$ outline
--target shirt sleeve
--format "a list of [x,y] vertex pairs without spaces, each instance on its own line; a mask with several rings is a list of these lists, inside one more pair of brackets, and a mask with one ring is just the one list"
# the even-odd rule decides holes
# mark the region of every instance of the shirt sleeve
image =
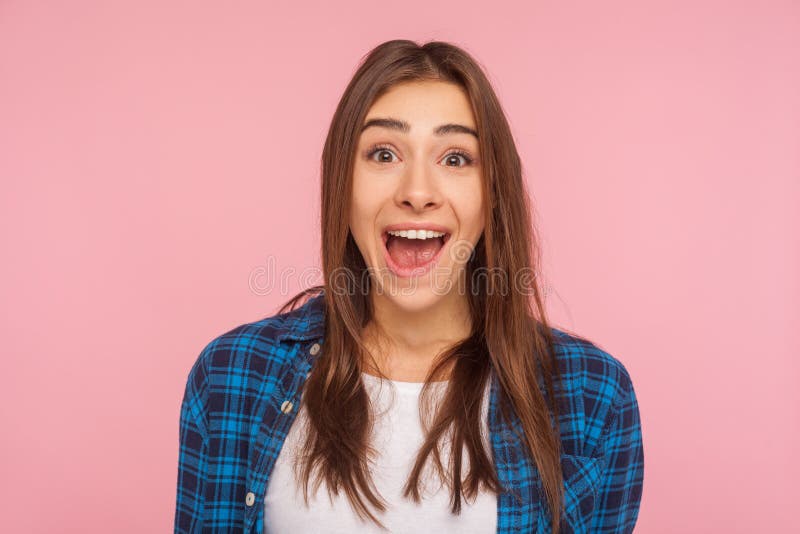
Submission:
[[597,498],[597,503],[590,532],[624,534],[632,533],[638,516],[643,486],[644,462],[643,447],[639,408],[634,389],[629,377],[624,373],[620,401],[614,405],[612,417],[608,428],[604,451],[605,466]]
[[176,507],[174,521],[174,532],[182,534],[200,533],[203,528],[204,506],[204,493],[207,476],[208,456],[208,436],[202,406],[202,393],[205,389],[205,374],[202,370],[202,363],[200,357],[190,372],[180,409],[179,448]]

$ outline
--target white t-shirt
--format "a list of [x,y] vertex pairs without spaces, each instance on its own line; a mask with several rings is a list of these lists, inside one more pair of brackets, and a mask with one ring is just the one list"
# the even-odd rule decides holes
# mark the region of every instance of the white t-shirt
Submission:
[[[429,456],[423,473],[421,489],[422,503],[417,505],[412,499],[402,497],[402,490],[423,440],[423,432],[419,412],[419,398],[423,383],[383,380],[363,372],[364,384],[376,408],[376,422],[373,431],[373,444],[380,455],[371,472],[373,482],[379,493],[387,502],[387,510],[382,514],[373,508],[369,508],[391,533],[436,534],[455,532],[462,534],[488,534],[496,532],[497,496],[482,489],[473,503],[463,497],[460,516],[450,512],[450,489],[440,481],[433,464],[433,456]],[[323,480],[317,495],[313,494],[315,473],[309,482],[309,508],[303,501],[302,488],[294,479],[293,463],[297,448],[302,445],[306,420],[303,402],[283,445],[271,475],[264,502],[264,534],[301,534],[306,532],[351,534],[384,532],[370,520],[362,520],[356,515],[343,491],[335,496],[332,505]],[[487,381],[482,407],[483,412],[481,428],[487,453],[492,450],[488,447],[488,401],[489,385]],[[450,444],[446,440],[441,455],[444,468],[448,469]],[[447,382],[436,382],[432,393],[435,399],[442,395]],[[462,465],[462,478],[468,472],[469,460],[465,446]]]

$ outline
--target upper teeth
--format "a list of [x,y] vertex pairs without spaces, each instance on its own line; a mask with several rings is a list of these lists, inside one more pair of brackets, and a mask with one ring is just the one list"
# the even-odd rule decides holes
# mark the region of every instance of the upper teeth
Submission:
[[443,232],[438,232],[430,230],[402,230],[398,231],[389,231],[388,234],[392,235],[406,238],[411,239],[420,239],[437,238],[446,234]]

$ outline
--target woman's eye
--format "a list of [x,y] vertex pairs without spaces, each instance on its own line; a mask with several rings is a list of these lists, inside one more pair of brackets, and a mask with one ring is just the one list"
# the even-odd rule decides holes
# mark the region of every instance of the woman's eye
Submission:
[[[371,160],[377,163],[394,163],[392,157],[395,154],[388,147],[382,146],[373,146],[368,148],[365,155],[366,155],[368,160]],[[379,155],[377,159],[375,159],[375,155]]]
[[[394,154],[389,149],[383,148],[376,148],[370,152],[368,156],[369,158],[382,163],[392,163]],[[377,160],[375,160],[375,155],[379,155],[378,156]]]
[[[474,161],[467,154],[460,152],[450,152],[444,159],[446,166],[452,166],[461,167],[470,165]],[[463,165],[459,165],[459,158],[463,161]],[[456,165],[449,165],[453,163]]]

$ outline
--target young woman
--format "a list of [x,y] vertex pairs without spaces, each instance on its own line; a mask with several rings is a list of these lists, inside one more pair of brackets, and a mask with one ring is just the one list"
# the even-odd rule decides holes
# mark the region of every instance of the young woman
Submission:
[[638,407],[631,379],[622,363],[588,340],[548,325],[538,282],[539,255],[518,153],[498,99],[476,61],[460,48],[446,43],[397,40],[381,44],[366,57],[345,91],[334,116],[323,151],[321,224],[324,283],[293,297],[275,315],[226,332],[207,344],[189,373],[181,411],[180,446],[175,532],[358,533],[362,532],[467,533],[632,532],[637,518],[643,483],[643,449]]

